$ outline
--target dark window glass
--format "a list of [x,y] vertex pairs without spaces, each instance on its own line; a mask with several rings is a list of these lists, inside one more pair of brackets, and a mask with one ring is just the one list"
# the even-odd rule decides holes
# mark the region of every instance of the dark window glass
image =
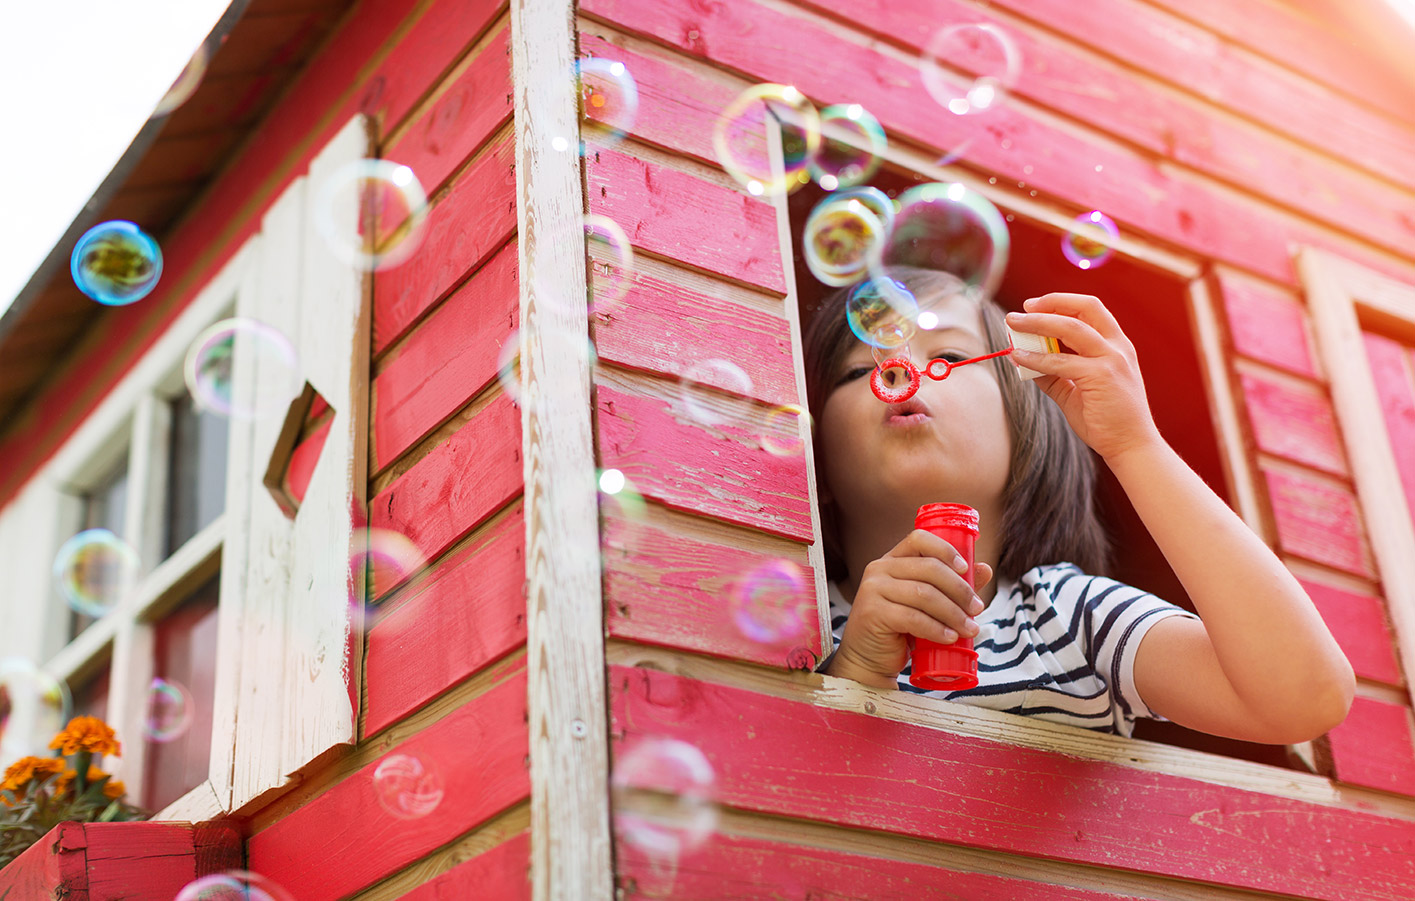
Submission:
[[224,511],[227,456],[228,421],[225,417],[206,411],[198,410],[188,394],[172,401],[172,422],[169,471],[167,530],[164,554],[169,555],[216,518]]
[[73,716],[92,716],[107,721],[111,666],[106,661],[99,671],[83,683],[72,688]]

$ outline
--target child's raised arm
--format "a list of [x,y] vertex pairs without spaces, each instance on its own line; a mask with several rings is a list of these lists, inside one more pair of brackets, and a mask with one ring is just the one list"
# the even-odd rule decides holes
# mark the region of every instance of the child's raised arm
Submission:
[[1023,313],[1008,313],[1008,325],[1018,331],[1056,337],[1075,351],[1074,355],[1015,351],[1011,357],[1019,365],[1043,373],[1037,385],[1059,405],[1072,427],[1107,463],[1194,603],[1203,623],[1180,617],[1167,618],[1150,629],[1141,642],[1134,664],[1135,686],[1152,710],[1182,725],[1202,731],[1255,742],[1282,744],[1311,740],[1339,724],[1347,715],[1355,689],[1354,672],[1301,586],[1285,566],[1159,435],[1148,407],[1134,347],[1105,306],[1094,296],[1057,293],[1026,301]]

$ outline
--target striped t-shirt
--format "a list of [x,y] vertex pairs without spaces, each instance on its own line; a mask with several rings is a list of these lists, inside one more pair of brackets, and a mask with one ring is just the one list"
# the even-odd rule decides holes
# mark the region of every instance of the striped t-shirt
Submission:
[[[1163,718],[1145,706],[1135,686],[1133,672],[1135,653],[1146,631],[1166,616],[1197,616],[1141,590],[1108,578],[1088,575],[1069,562],[1035,567],[1016,580],[999,580],[994,599],[976,619],[981,630],[973,642],[978,654],[978,687],[956,691],[925,691],[909,683],[910,665],[897,676],[901,690],[1125,736],[1132,734],[1135,717]],[[829,584],[832,628],[838,646],[851,607],[834,583]]]

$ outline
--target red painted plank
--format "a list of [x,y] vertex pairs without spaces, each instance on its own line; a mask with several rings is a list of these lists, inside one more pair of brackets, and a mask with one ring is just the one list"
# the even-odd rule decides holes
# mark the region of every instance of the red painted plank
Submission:
[[1357,696],[1345,722],[1329,734],[1335,774],[1338,781],[1415,796],[1415,741],[1412,737],[1411,710],[1406,707]]
[[390,875],[529,796],[526,684],[523,661],[517,674],[391,749],[388,755],[410,755],[439,772],[443,787],[443,798],[431,812],[421,817],[399,818],[382,809],[372,779],[379,761],[372,762],[291,814],[247,839],[248,868],[278,882],[300,901],[335,901]]
[[510,119],[512,112],[509,35],[509,27],[502,26],[490,35],[473,51],[474,57],[464,70],[428,108],[418,114],[405,131],[384,151],[384,157],[408,165],[417,175],[423,188],[431,195],[437,192],[452,173],[479,148],[486,139]]
[[524,517],[519,509],[484,536],[439,564],[434,573],[370,630],[364,668],[367,697],[365,735],[372,735],[412,712],[442,692],[526,642],[524,583],[526,579]]
[[1245,373],[1239,376],[1246,402],[1246,410],[1260,450],[1344,477],[1348,472],[1331,402],[1324,389],[1318,386],[1294,387]]
[[[818,613],[813,577],[802,552],[790,559],[664,531],[629,516],[606,500],[603,510],[604,581],[608,631],[612,636],[771,666],[813,669],[822,656]],[[754,586],[763,592],[754,602],[750,592]]]
[[619,882],[628,888],[625,899],[673,897],[674,901],[777,901],[784,898],[838,901],[863,898],[872,901],[961,901],[975,898],[990,901],[1124,901],[1137,897],[895,860],[716,832],[697,851],[683,852],[675,868],[621,838],[615,844]]
[[704,366],[704,361],[719,360],[734,364],[752,383],[746,395],[773,405],[798,404],[789,324],[781,317],[703,295],[638,271],[618,309],[596,314],[594,336],[598,359],[627,368],[679,377],[688,376],[698,382],[740,393],[744,385],[724,367]]
[[1379,397],[1386,426],[1409,509],[1415,517],[1415,381],[1411,378],[1415,371],[1415,359],[1411,358],[1411,349],[1393,340],[1371,333],[1362,333],[1368,360]]
[[1219,277],[1220,288],[1236,351],[1241,354],[1301,375],[1316,378],[1317,374],[1309,347],[1305,309],[1296,297],[1250,280],[1223,273]]
[[291,497],[298,503],[302,503],[315,468],[328,435],[333,419],[327,420],[293,449],[286,473],[286,487]]
[[1359,677],[1394,685],[1404,684],[1393,649],[1393,643],[1382,600],[1377,597],[1349,592],[1304,580],[1302,584]]
[[785,287],[775,209],[760,199],[616,151],[601,150],[585,160],[589,211],[611,218],[624,230],[634,247],[677,260],[683,263],[784,294]]
[[531,842],[529,832],[523,832],[492,849],[477,855],[401,897],[400,901],[463,901],[474,898],[480,901],[529,901],[531,896],[530,867]]
[[765,411],[760,412],[761,422],[751,422],[737,416],[716,425],[699,423],[686,412],[686,403],[623,393],[601,384],[596,389],[599,428],[597,439],[602,466],[621,470],[638,492],[672,507],[733,522],[801,541],[813,540],[804,454],[777,456],[763,449],[760,432],[764,425]]
[[650,736],[686,741],[701,750],[714,769],[713,799],[739,809],[840,824],[1035,857],[1058,859],[1329,901],[1408,898],[1411,859],[1415,852],[1415,823],[1054,753],[793,701],[647,669],[613,666],[610,671],[612,729],[616,760],[634,743]]
[[374,353],[382,353],[466,276],[484,264],[514,234],[516,227],[514,157],[514,142],[510,132],[503,132],[481,151],[448,192],[429,210],[422,245],[405,263],[376,274],[373,313]]
[[1271,499],[1281,548],[1286,552],[1367,578],[1375,578],[1355,497],[1350,490],[1339,488],[1306,476],[1264,468],[1263,472]]
[[500,395],[470,421],[371,500],[370,507],[370,526],[399,532],[409,538],[429,562],[520,493],[523,485],[520,412],[507,396]]
[[513,240],[438,306],[384,364],[374,383],[373,400],[374,457],[370,470],[377,472],[407,450],[496,378],[499,349],[516,327],[519,315],[519,288],[517,246]]

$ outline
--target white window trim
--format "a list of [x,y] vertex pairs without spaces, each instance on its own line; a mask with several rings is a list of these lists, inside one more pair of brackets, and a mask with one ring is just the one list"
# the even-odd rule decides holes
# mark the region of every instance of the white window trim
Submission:
[[[1415,673],[1415,529],[1362,338],[1361,311],[1415,327],[1415,286],[1386,277],[1332,253],[1303,247],[1297,259],[1312,318],[1315,348],[1328,380],[1352,475],[1383,589],[1399,658],[1406,674]],[[1415,682],[1408,681],[1407,690],[1415,703]]]

